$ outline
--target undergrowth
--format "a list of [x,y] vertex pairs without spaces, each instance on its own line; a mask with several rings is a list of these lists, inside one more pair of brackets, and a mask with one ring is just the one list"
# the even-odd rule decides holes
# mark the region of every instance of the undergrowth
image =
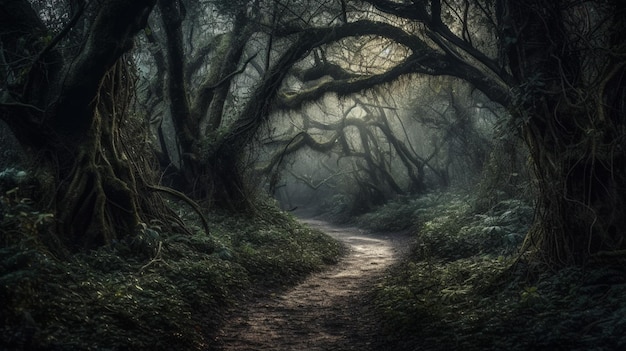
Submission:
[[411,227],[416,234],[415,244],[408,259],[394,267],[372,294],[387,338],[381,343],[388,349],[405,350],[613,350],[626,348],[626,302],[623,297],[626,292],[626,281],[623,268],[605,263],[596,267],[570,268],[555,271],[519,255],[518,250],[532,218],[533,210],[525,201],[514,199],[502,200],[485,212],[477,212],[473,198],[447,193],[404,202],[401,215],[395,216],[393,212],[399,205],[386,206],[380,210],[384,213],[366,215],[368,226],[389,227],[385,220],[407,219],[407,211],[411,213],[409,222],[401,226]]
[[[132,237],[94,251],[58,258],[48,250],[43,240],[53,223],[53,215],[37,212],[31,207],[28,199],[20,198],[17,190],[0,195],[0,230],[3,234],[0,249],[0,350],[205,350],[213,348],[213,339],[228,307],[242,302],[253,288],[281,287],[302,279],[305,275],[337,260],[341,249],[339,244],[326,235],[301,225],[293,218],[279,211],[272,204],[262,204],[254,217],[210,214],[210,234],[205,234],[198,225],[192,236],[162,232],[157,224],[143,224]],[[180,208],[180,213],[185,215],[186,209]]]

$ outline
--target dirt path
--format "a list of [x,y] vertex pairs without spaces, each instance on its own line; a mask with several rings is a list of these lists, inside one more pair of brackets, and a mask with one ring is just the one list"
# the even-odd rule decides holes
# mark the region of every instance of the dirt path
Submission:
[[317,351],[342,350],[374,350],[379,342],[376,337],[376,327],[373,320],[371,309],[363,293],[382,276],[387,268],[406,252],[409,240],[405,234],[368,234],[356,228],[334,226],[322,221],[306,218],[306,223],[325,232],[346,244],[349,249],[348,254],[335,266],[328,270],[313,275],[297,286],[279,295],[260,298],[236,313],[237,317],[233,318],[223,329],[218,340],[225,351],[234,350]]

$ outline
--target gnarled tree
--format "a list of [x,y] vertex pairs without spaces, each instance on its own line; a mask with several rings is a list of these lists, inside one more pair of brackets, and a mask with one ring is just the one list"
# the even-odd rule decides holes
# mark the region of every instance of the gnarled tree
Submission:
[[[134,35],[143,28],[154,4],[152,0],[133,1],[113,0],[98,2],[59,2],[55,4],[56,17],[35,10],[27,0],[1,0],[0,5],[0,85],[0,117],[11,129],[21,144],[38,164],[49,180],[44,183],[62,240],[71,247],[92,247],[132,233],[140,222],[146,222],[160,211],[158,199],[142,193],[148,185],[140,162],[145,161],[141,142],[131,145],[130,140],[144,140],[144,135],[128,135],[133,132],[143,133],[129,117],[130,99],[134,91],[134,75],[131,62],[123,55],[132,48]],[[61,22],[52,22],[57,17]]]

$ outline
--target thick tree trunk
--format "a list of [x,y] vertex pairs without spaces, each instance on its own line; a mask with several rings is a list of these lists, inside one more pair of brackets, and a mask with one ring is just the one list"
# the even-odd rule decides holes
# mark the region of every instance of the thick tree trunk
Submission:
[[[602,141],[606,130],[595,130],[596,135],[590,135],[580,139],[577,143],[570,142],[555,150],[545,145],[545,140],[542,135],[537,135],[539,131],[535,129],[526,134],[534,163],[539,191],[538,216],[529,236],[530,241],[548,261],[563,264],[582,264],[594,255],[604,251],[626,250],[626,244],[622,230],[626,225],[626,176],[626,160],[623,152],[617,150],[622,147],[613,142]],[[582,121],[590,115],[579,115]],[[552,130],[554,126],[550,126],[546,131]]]
[[[572,24],[564,20],[565,9],[572,10],[559,2],[549,3],[532,0],[521,2],[509,1],[509,16],[514,19],[513,26],[516,42],[509,55],[515,76],[521,81],[518,99],[518,118],[524,122],[525,139],[529,146],[535,170],[539,192],[538,216],[527,241],[528,246],[534,247],[547,261],[558,264],[582,264],[605,253],[626,249],[623,231],[626,225],[626,155],[624,151],[626,134],[625,86],[622,81],[626,72],[624,63],[598,53],[593,62],[601,68],[597,73],[580,63],[592,59],[584,56],[592,47],[583,50],[571,41]],[[623,50],[623,41],[620,47],[612,43],[617,50]],[[611,28],[623,33],[623,19],[621,29]]]
[[[64,233],[70,244],[79,247],[93,247],[111,242],[135,231],[140,220],[139,194],[128,156],[123,153],[124,142],[131,144],[132,140],[124,140],[120,130],[127,115],[116,111],[127,111],[129,101],[125,95],[133,93],[128,91],[132,86],[124,62],[119,62],[107,75],[102,82],[95,104],[95,115],[87,136],[79,145],[63,143],[59,146],[71,154],[71,164],[59,163],[59,190],[57,194],[57,214],[60,233]],[[57,150],[56,155],[62,155]]]
[[241,165],[240,154],[225,147],[222,152],[218,154],[214,154],[209,158],[208,167],[210,173],[208,178],[211,182],[212,187],[211,196],[212,204],[217,208],[225,209],[237,212],[248,212],[253,210],[253,205],[252,196],[250,192],[250,184],[246,184],[244,177],[246,175]]
[[57,175],[49,185],[54,188],[48,191],[56,194],[53,201],[58,233],[62,242],[72,249],[92,248],[118,240],[136,232],[140,223],[148,223],[150,219],[161,218],[165,211],[165,205],[158,196],[147,191],[149,184],[156,181],[150,175],[150,149],[143,141],[142,135],[147,132],[141,121],[133,120],[128,114],[128,105],[133,92],[131,77],[123,58],[104,78],[94,103],[95,107],[91,126],[78,144],[74,139],[60,138],[38,151],[47,156],[45,162],[47,174]]
[[[133,75],[122,55],[130,49],[134,35],[143,25],[153,5],[153,0],[128,1],[122,0],[108,0],[91,9],[96,12],[82,47],[70,58],[65,59],[58,47],[48,45],[41,39],[47,29],[27,1],[0,1],[0,33],[5,57],[12,55],[21,56],[30,66],[12,60],[6,69],[13,81],[3,87],[10,89],[10,94],[0,96],[0,117],[8,124],[23,146],[40,163],[38,169],[42,179],[44,196],[50,201],[44,202],[54,214],[58,225],[58,237],[71,249],[90,248],[119,239],[134,232],[141,220],[146,221],[161,210],[155,198],[145,201],[140,198],[145,176],[136,152],[141,146],[142,137],[127,135],[131,124],[128,111],[134,91]],[[32,43],[32,47],[13,45],[12,36],[21,37],[15,43],[22,41]],[[61,35],[52,41],[58,44],[64,39]]]

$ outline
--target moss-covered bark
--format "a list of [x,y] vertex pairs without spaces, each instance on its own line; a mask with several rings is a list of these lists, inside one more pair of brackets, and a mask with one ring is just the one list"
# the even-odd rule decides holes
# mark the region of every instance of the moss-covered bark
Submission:
[[[58,229],[57,234],[66,245],[73,248],[89,248],[118,239],[133,232],[139,222],[158,212],[158,201],[146,206],[147,202],[140,199],[141,184],[146,182],[142,160],[137,157],[135,149],[141,148],[143,135],[128,135],[130,98],[134,91],[132,70],[128,70],[128,61],[121,56],[130,49],[134,35],[142,28],[154,2],[150,0],[129,2],[117,0],[108,0],[90,9],[92,22],[87,32],[82,33],[85,40],[80,50],[73,52],[54,46],[48,46],[46,40],[34,41],[32,47],[21,47],[18,42],[41,36],[46,27],[28,1],[0,2],[0,36],[4,47],[3,56],[24,56],[26,64],[19,64],[12,60],[7,68],[10,94],[0,96],[0,117],[6,122],[37,164],[37,169],[43,180],[44,200],[41,205],[54,213]],[[12,36],[19,36],[14,45],[4,46],[12,41]],[[62,45],[64,37],[57,37],[53,42]]]

